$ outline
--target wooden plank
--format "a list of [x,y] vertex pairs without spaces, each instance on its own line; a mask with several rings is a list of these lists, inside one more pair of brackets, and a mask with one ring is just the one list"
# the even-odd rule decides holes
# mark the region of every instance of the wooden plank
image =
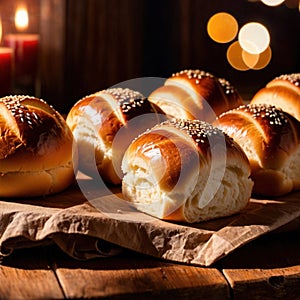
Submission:
[[300,265],[294,266],[285,268],[273,269],[227,269],[223,271],[233,291],[234,299],[239,299],[300,299]]
[[47,262],[45,253],[42,248],[31,248],[33,249],[17,250],[9,256],[4,258],[0,267],[0,299],[60,299],[64,298],[64,295],[61,289],[54,273],[50,268]]
[[126,254],[119,257],[96,259],[90,261],[78,262],[67,258],[59,259],[56,263],[56,273],[62,287],[66,296],[70,298],[95,298],[99,299],[109,297],[109,299],[131,299],[135,298],[144,299],[184,299],[229,299],[229,293],[228,284],[222,275],[217,269],[209,268],[201,268],[197,267],[164,262],[143,256]]
[[218,268],[223,269],[223,273],[230,285],[233,294],[236,299],[300,299],[300,231],[272,234],[265,236],[243,247],[227,257],[218,264]]
[[226,257],[223,258],[216,266],[220,269],[272,269],[283,268],[300,265],[300,232],[299,227],[297,231],[269,234],[261,237],[238,249]]

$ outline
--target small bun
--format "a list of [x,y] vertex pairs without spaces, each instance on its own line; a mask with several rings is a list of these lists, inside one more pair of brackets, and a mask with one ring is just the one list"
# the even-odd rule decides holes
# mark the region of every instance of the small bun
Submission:
[[173,119],[160,124],[147,131],[134,140],[128,148],[123,158],[122,167],[125,174],[122,183],[122,190],[124,198],[133,203],[140,210],[161,219],[192,223],[230,215],[238,212],[246,206],[251,194],[253,183],[249,178],[250,174],[250,168],[248,160],[241,148],[230,138],[220,130],[207,123],[196,120],[177,120]]
[[0,99],[0,129],[1,133],[0,144],[0,197],[26,197],[46,195],[59,192],[67,188],[74,181],[74,167],[72,161],[72,149],[73,137],[71,132],[62,116],[43,100],[33,97],[18,95],[20,96],[9,96]]
[[300,121],[300,73],[295,73],[291,74],[287,74],[277,77],[272,80],[263,88],[258,91],[254,96],[250,103],[253,104],[267,104],[274,105],[279,108],[287,112],[293,116]]
[[197,119],[209,122],[214,120],[216,116],[226,111],[239,106],[243,104],[242,99],[235,88],[226,80],[221,78],[218,78],[210,73],[198,70],[185,70],[176,73],[166,80],[164,86],[161,87],[153,91],[149,96],[149,100],[161,108],[170,118],[189,119]]
[[88,175],[94,177],[100,174],[105,182],[115,184],[120,184],[122,176],[121,169],[121,159],[126,148],[131,141],[143,131],[159,123],[164,113],[140,93],[136,91],[126,88],[110,88],[88,96],[77,102],[71,109],[67,117],[67,122],[73,133],[78,147],[79,170]]
[[218,127],[234,139],[244,150],[247,155],[250,162],[252,172],[251,176],[254,181],[254,185],[253,192],[265,196],[280,196],[288,193],[292,191],[300,189],[300,123],[294,117],[274,106],[263,104],[249,104],[227,112],[219,116],[215,124]]

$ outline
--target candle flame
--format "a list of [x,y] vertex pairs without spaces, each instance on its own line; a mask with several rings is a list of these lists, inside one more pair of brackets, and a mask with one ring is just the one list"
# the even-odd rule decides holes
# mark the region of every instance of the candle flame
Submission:
[[16,11],[15,16],[15,25],[17,29],[17,30],[22,31],[26,30],[28,26],[29,21],[27,9],[25,6],[19,6]]

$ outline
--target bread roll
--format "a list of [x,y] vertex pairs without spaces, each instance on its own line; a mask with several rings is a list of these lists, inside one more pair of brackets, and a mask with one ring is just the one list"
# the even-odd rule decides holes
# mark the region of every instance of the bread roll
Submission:
[[244,150],[250,162],[252,172],[251,176],[254,181],[253,193],[261,195],[274,197],[283,195],[295,190],[300,189],[300,123],[292,116],[282,110],[270,105],[264,104],[249,104],[227,112],[219,116],[215,125],[221,129],[234,139]]
[[242,99],[235,88],[225,79],[218,78],[211,74],[210,73],[198,70],[185,70],[174,74],[166,80],[164,86],[160,87],[152,92],[149,96],[149,100],[161,108],[170,118],[189,119],[197,119],[209,122],[213,121],[215,117],[224,112],[233,108],[235,108],[243,104]]
[[72,149],[73,137],[71,132],[62,116],[44,101],[37,98],[26,96],[9,96],[0,99],[0,129],[1,133],[0,142],[0,197],[26,197],[46,195],[59,192],[67,188],[74,181],[74,166],[72,160]]
[[287,112],[293,116],[300,122],[300,73],[293,73],[279,76],[270,81],[266,86],[258,91],[254,96],[250,103],[253,104],[269,104],[274,105],[279,108]]
[[122,176],[121,169],[121,159],[126,148],[131,141],[142,132],[158,123],[162,115],[162,111],[157,107],[151,103],[139,92],[126,88],[112,88],[95,93],[80,100],[72,107],[67,117],[67,122],[73,133],[77,144],[78,150],[79,164],[78,168],[84,173],[93,177],[101,175],[105,182],[115,184],[120,184]]
[[157,125],[144,133],[131,143],[123,158],[122,169],[125,174],[122,183],[122,192],[125,199],[131,202],[140,210],[158,218],[175,221],[193,223],[230,215],[238,212],[246,206],[251,194],[253,183],[250,178],[250,167],[246,156],[242,150],[233,140],[211,125],[200,120],[177,120],[173,119]]

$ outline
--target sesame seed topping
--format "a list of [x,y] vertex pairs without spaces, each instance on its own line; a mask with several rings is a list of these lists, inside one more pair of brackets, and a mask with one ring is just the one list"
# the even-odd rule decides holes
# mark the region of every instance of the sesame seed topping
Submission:
[[219,137],[223,139],[224,135],[223,131],[208,123],[203,121],[197,120],[196,120],[171,119],[160,124],[163,125],[170,125],[174,126],[174,127],[184,131],[194,140],[196,144],[209,144],[210,142],[210,138],[213,137]]
[[225,94],[231,94],[236,92],[235,88],[225,79],[223,78],[218,78],[216,77],[212,74],[208,72],[202,71],[197,69],[195,70],[183,70],[179,72],[172,74],[172,77],[178,77],[185,76],[190,80],[194,80],[195,84],[197,85],[201,83],[201,79],[206,78],[210,78],[218,80],[218,81],[222,88]]
[[129,111],[137,108],[142,107],[146,99],[140,92],[132,90],[128,88],[110,88],[112,89],[107,89],[102,92],[108,93],[116,98],[119,103],[121,108],[124,113],[128,113]]
[[222,118],[222,116],[229,114],[234,111],[242,111],[247,113],[251,115],[254,119],[259,118],[264,119],[271,125],[278,126],[282,126],[287,123],[288,123],[288,118],[285,112],[281,109],[272,105],[266,104],[249,104],[247,105],[243,105],[235,109],[226,112],[221,114],[218,118],[218,119]]
[[296,86],[300,86],[300,73],[294,73],[290,74],[284,74],[279,76],[273,79],[276,80],[286,80],[290,82]]
[[214,77],[211,73],[203,71],[197,69],[195,70],[183,70],[179,72],[172,74],[172,77],[182,76],[186,76],[190,79],[196,79],[199,83],[199,80],[205,77],[207,77],[214,78]]
[[227,94],[232,94],[236,92],[235,88],[225,79],[223,78],[219,78],[218,80],[222,87],[226,95]]
[[115,97],[120,103],[134,103],[134,100],[144,98],[144,97],[140,92],[132,90],[128,88],[110,88],[112,89],[107,89],[102,92],[104,92],[108,93]]
[[[37,124],[42,122],[38,115],[34,112],[32,112],[29,108],[22,104],[23,101],[30,99],[37,99],[34,97],[19,95],[11,95],[13,96],[8,96],[1,98],[0,97],[0,102],[3,103],[10,112],[12,116],[16,119],[17,122],[27,125],[28,127],[32,129],[33,128],[33,124]],[[39,100],[42,101],[44,100]]]

